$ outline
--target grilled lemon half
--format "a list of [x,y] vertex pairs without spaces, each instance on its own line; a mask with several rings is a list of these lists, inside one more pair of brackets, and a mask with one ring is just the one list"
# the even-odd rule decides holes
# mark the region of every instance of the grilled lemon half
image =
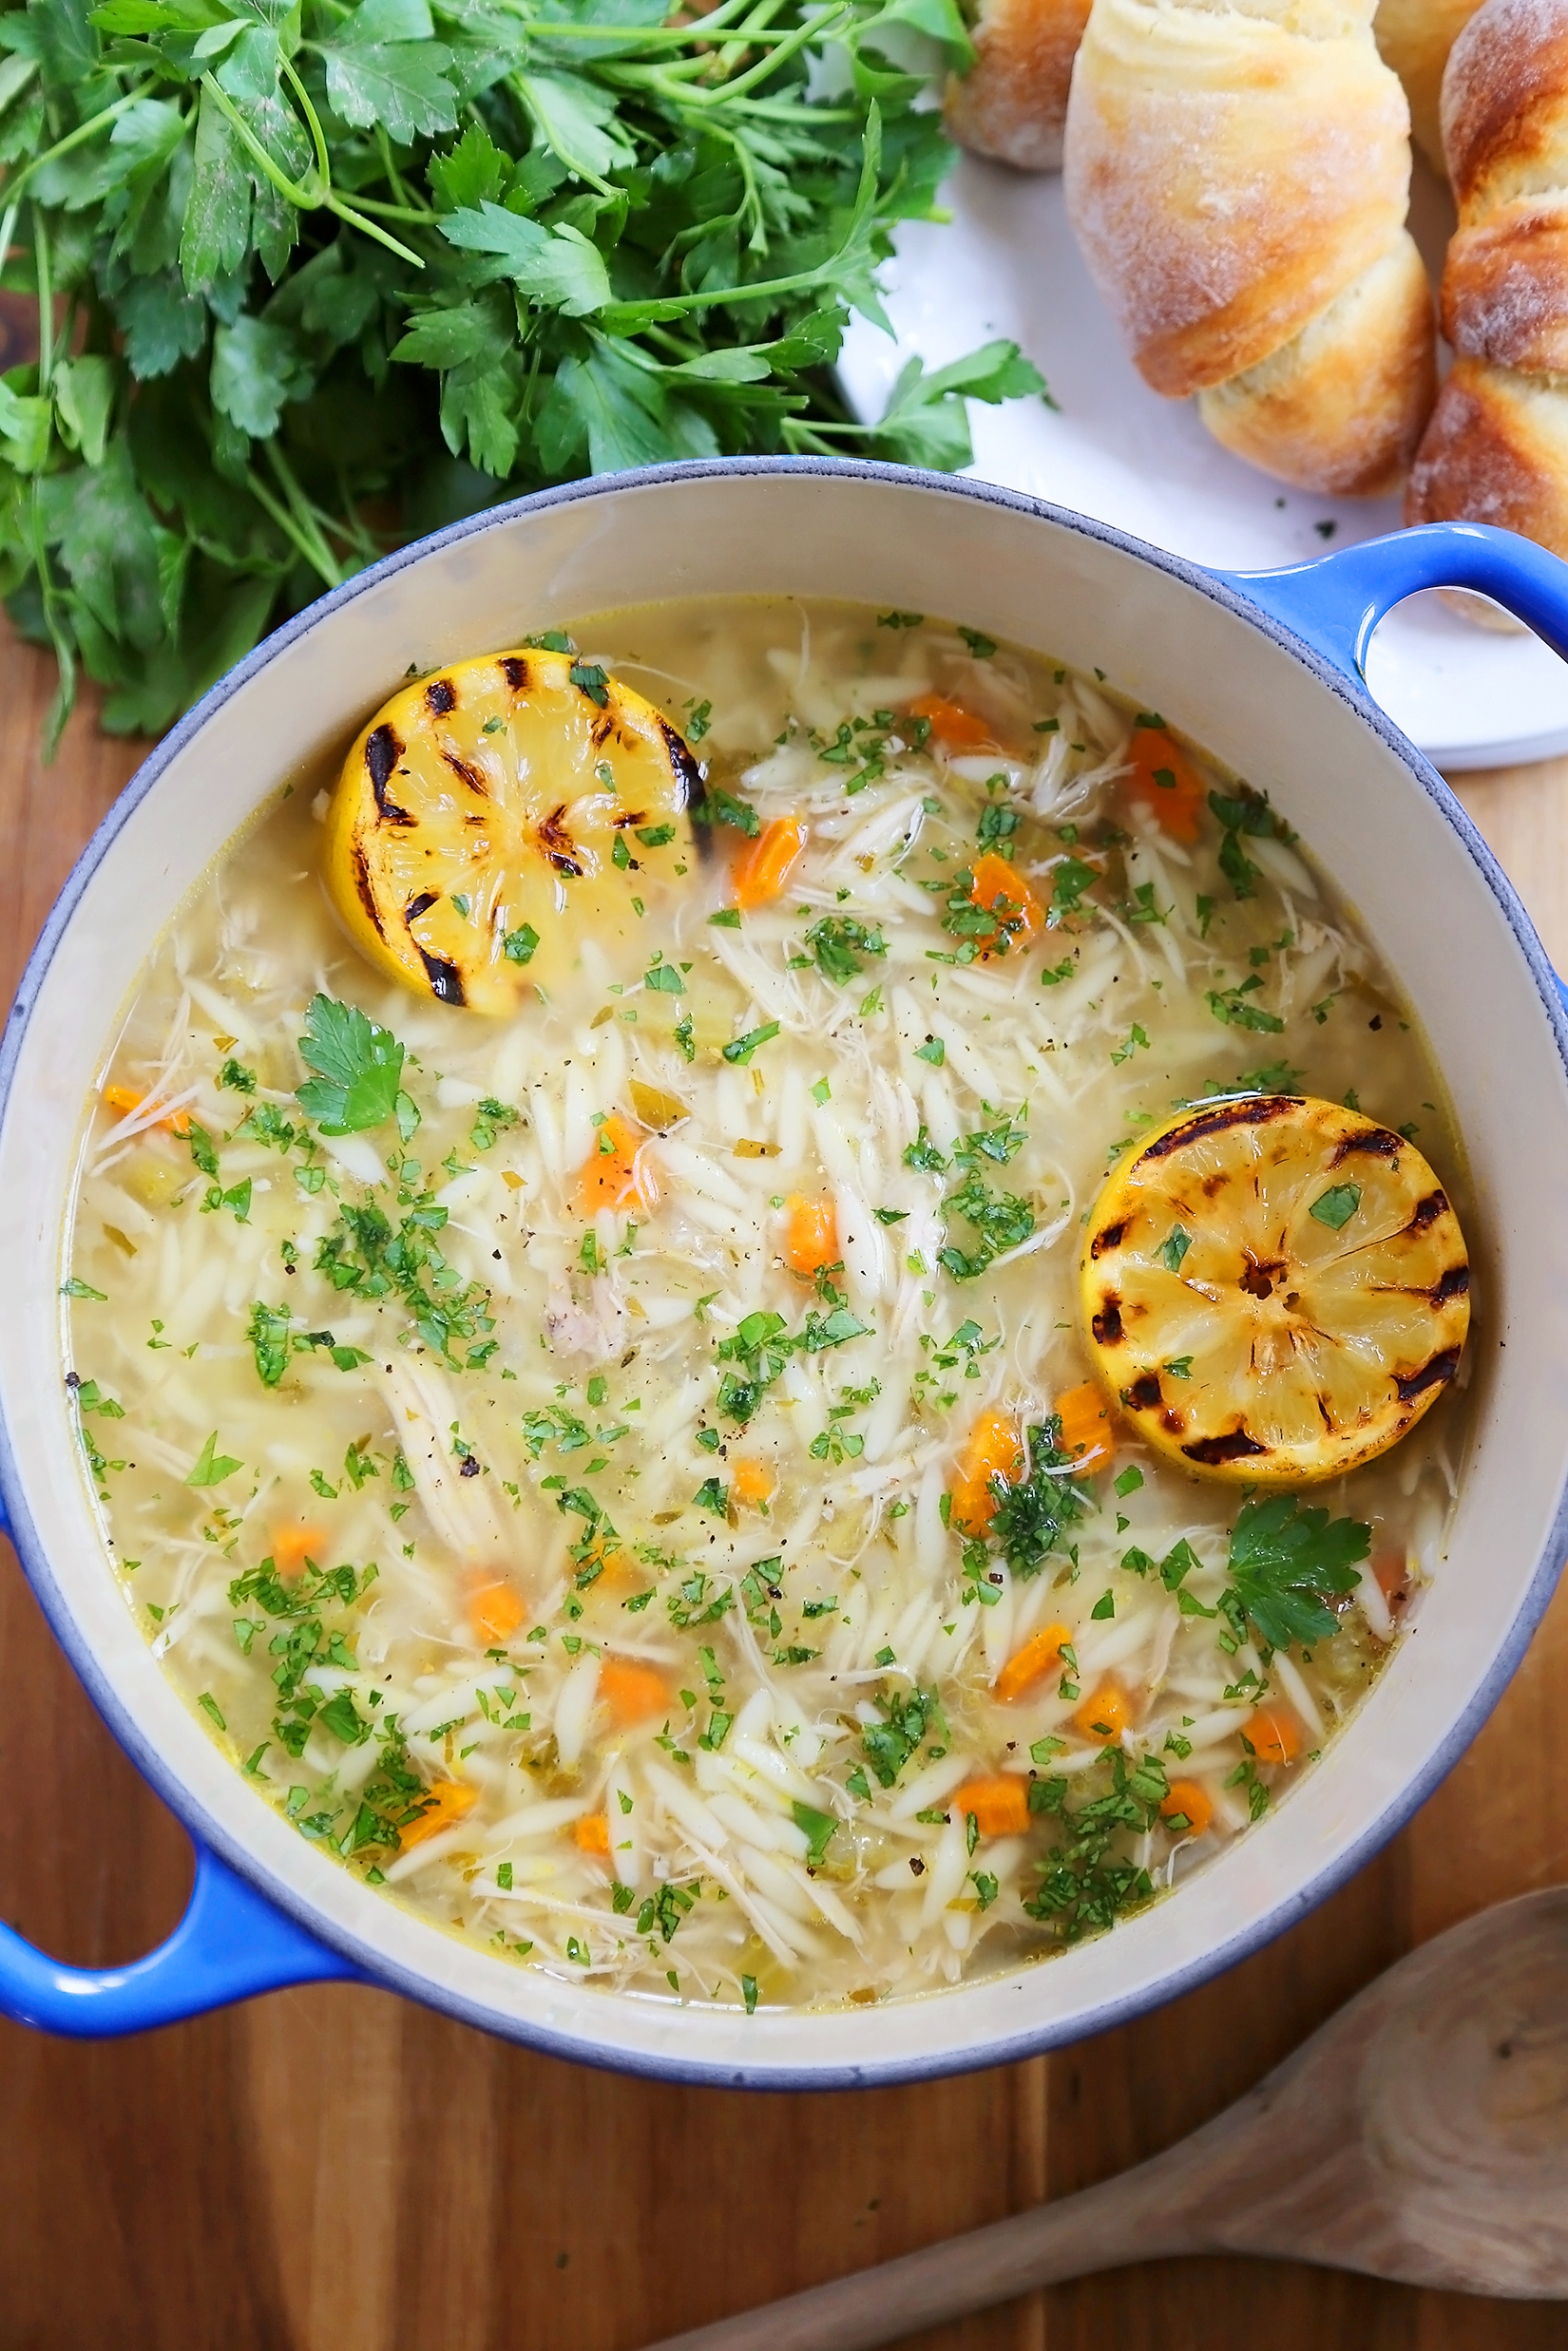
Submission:
[[692,861],[689,807],[701,791],[701,773],[685,741],[655,707],[596,666],[565,653],[525,648],[460,662],[402,690],[376,713],[348,754],[327,815],[323,871],[338,914],[370,962],[418,992],[489,1015],[508,1016],[535,981],[545,986],[575,959],[583,935],[611,938],[639,927],[637,900],[653,905]]
[[1392,1446],[1429,1408],[1457,1370],[1469,1322],[1469,1265],[1462,1230],[1429,1164],[1407,1139],[1356,1113],[1324,1100],[1257,1094],[1184,1110],[1157,1129],[1115,1167],[1092,1210],[1081,1268],[1081,1310],[1099,1374],[1152,1447],[1190,1471],[1245,1484],[1298,1484],[1336,1476]]

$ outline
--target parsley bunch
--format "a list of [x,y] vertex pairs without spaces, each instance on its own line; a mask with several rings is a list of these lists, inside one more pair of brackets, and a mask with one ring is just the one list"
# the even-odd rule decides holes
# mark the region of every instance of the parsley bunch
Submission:
[[911,361],[875,428],[850,419],[829,375],[852,309],[880,319],[875,273],[897,220],[929,216],[948,154],[936,113],[916,106],[932,74],[973,55],[956,0],[726,0],[694,22],[673,22],[666,0],[28,0],[0,9],[0,248],[7,284],[38,299],[39,358],[0,379],[0,588],[24,631],[55,649],[60,675],[50,742],[70,709],[79,665],[107,690],[103,723],[120,732],[159,730],[281,617],[407,538],[495,500],[593,471],[744,452],[849,452],[954,469],[970,461],[965,396],[995,401],[1044,389],[1012,344],[997,342],[931,375]]

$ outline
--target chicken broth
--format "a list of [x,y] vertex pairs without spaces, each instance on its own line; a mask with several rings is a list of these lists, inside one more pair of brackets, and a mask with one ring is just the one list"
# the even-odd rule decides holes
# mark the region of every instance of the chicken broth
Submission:
[[[126,1598],[167,1673],[262,1800],[388,1895],[514,1962],[666,2000],[817,2004],[911,1993],[1047,1955],[1158,1897],[1284,1799],[1376,1677],[1411,1592],[1441,1568],[1463,1405],[1450,1394],[1390,1453],[1300,1493],[1192,1474],[1147,1443],[1096,1370],[1079,1298],[1086,1225],[1111,1166],[1183,1104],[1242,1094],[1346,1103],[1462,1181],[1437,1073],[1391,979],[1276,810],[1096,681],[946,622],[822,603],[723,600],[614,613],[573,627],[569,683],[609,716],[624,685],[674,728],[669,808],[616,810],[615,737],[589,788],[605,798],[599,851],[583,850],[577,801],[531,823],[530,919],[447,879],[440,954],[408,925],[431,988],[383,977],[347,940],[320,877],[351,853],[322,792],[288,790],[222,858],[156,949],[112,1042],[84,1141],[67,1261],[68,1362],[86,1461]],[[494,717],[452,767],[452,858],[475,855],[460,804],[513,719]],[[408,729],[387,731],[376,804],[420,823]],[[468,1009],[467,922],[516,1001],[490,1017]],[[1337,1234],[1362,1192],[1338,1180],[1309,1213]],[[437,714],[468,691],[461,665],[420,690]],[[594,918],[574,912],[572,858],[597,875]],[[1178,1421],[1189,1342],[1159,1368]]]

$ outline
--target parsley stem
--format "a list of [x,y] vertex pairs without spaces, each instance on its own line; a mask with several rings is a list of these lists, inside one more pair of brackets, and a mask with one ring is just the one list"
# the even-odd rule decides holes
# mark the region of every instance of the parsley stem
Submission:
[[635,65],[607,69],[606,78],[655,88],[679,104],[706,109],[724,105],[775,74],[778,68],[805,46],[828,36],[845,24],[851,12],[846,5],[832,6],[782,36],[760,36],[776,42],[770,53],[732,79],[717,83],[708,91],[681,86],[686,79],[709,69],[712,61],[704,56],[677,66]]
[[6,257],[22,190],[30,178],[47,163],[83,144],[105,126],[117,120],[153,88],[153,80],[148,78],[84,123],[79,125],[42,153],[34,157],[17,173],[4,181],[4,192],[9,201],[4,227],[4,242],[0,246],[0,263]]
[[362,192],[355,191],[353,202],[356,209],[387,219],[401,220],[420,225],[433,224],[438,217],[432,209],[411,204],[394,204],[365,196]]
[[47,542],[42,519],[39,476],[33,475],[28,511],[33,557],[37,571],[43,616],[59,668],[59,682],[45,719],[43,734],[43,764],[51,764],[74,700],[76,671],[72,639],[60,620],[50,569]]
[[[401,179],[384,124],[376,123],[375,135],[387,182],[391,188],[404,217],[415,217],[409,210],[410,201],[408,192]],[[378,206],[381,211],[387,208]]]
[[[245,475],[245,485],[252,496],[274,522],[290,543],[330,589],[342,585],[343,575],[321,542],[318,533],[300,523],[285,504],[274,497],[251,469]],[[267,448],[269,458],[274,458],[274,445],[269,442]]]
[[330,171],[323,176],[320,168],[322,151],[318,148],[316,172],[320,186],[313,181],[297,183],[289,179],[255,135],[241,112],[211,73],[202,76],[203,91],[210,92],[220,110],[227,118],[250,155],[272,184],[297,210],[310,211],[319,208],[330,192]]
[[54,331],[52,288],[47,225],[42,210],[34,206],[33,222],[37,288],[39,353],[37,364],[38,394],[45,398],[49,397],[53,365]]
[[692,24],[680,26],[656,26],[634,27],[623,24],[592,25],[565,19],[545,19],[530,14],[513,0],[503,0],[524,34],[531,39],[563,38],[575,42],[614,41],[626,47],[689,47],[695,39],[707,44],[718,40],[750,42],[757,38],[749,23],[733,30],[719,30],[750,4],[750,0],[722,0],[722,4]]
[[[361,210],[332,192],[325,200],[325,208],[416,268],[423,270],[425,266],[423,258],[372,220]],[[377,210],[387,209],[378,205]]]
[[750,303],[844,279],[847,264],[865,247],[870,217],[875,203],[880,157],[880,118],[874,104],[868,114],[861,179],[844,239],[838,250],[818,266],[777,279],[750,281],[734,286],[609,306],[599,314],[612,333],[636,334],[646,325],[702,308]]
[[316,169],[324,190],[331,187],[330,159],[322,125],[303,82],[289,58],[285,54],[281,59],[282,71],[303,110],[314,148]]

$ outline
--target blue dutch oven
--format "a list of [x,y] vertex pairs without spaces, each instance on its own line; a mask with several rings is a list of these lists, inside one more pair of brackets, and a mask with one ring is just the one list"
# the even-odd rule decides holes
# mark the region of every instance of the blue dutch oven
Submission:
[[[1562,651],[1568,648],[1568,567],[1493,529],[1441,525],[1366,543],[1284,571],[1240,578],[1204,571],[1084,518],[976,483],[851,463],[760,460],[664,468],[576,485],[490,512],[391,558],[290,622],[211,692],[144,764],[78,862],[27,969],[0,1051],[0,1214],[22,1243],[0,1340],[0,1499],[24,1572],[109,1728],[196,1840],[196,1890],[176,1933],[136,1965],[97,1972],[64,1967],[0,1928],[0,2011],[59,2033],[108,2036],[163,2024],[263,1991],[320,1979],[370,1981],[554,2053],[676,2079],[796,2087],[885,2082],[1010,2061],[1106,2028],[1232,1964],[1315,1905],[1395,1832],[1460,1755],[1500,1696],[1546,1606],[1563,1556],[1568,1432],[1568,1222],[1561,1214],[1561,1169],[1568,1164],[1568,1026],[1552,971],[1519,900],[1444,783],[1367,696],[1364,657],[1380,617],[1415,590],[1455,585],[1491,596]],[[761,594],[828,596],[944,613],[1094,668],[1273,794],[1350,902],[1436,1047],[1469,1157],[1476,1212],[1472,1431],[1447,1549],[1404,1637],[1363,1706],[1285,1802],[1157,1906],[1050,1962],[869,2009],[744,2013],[599,1991],[497,1958],[360,1882],[265,1803],[213,1743],[154,1661],[109,1566],[61,1379],[61,1252],[78,1138],[113,1016],[173,913],[229,839],[287,777],[337,755],[409,668],[453,660],[597,610],[669,598]]]

